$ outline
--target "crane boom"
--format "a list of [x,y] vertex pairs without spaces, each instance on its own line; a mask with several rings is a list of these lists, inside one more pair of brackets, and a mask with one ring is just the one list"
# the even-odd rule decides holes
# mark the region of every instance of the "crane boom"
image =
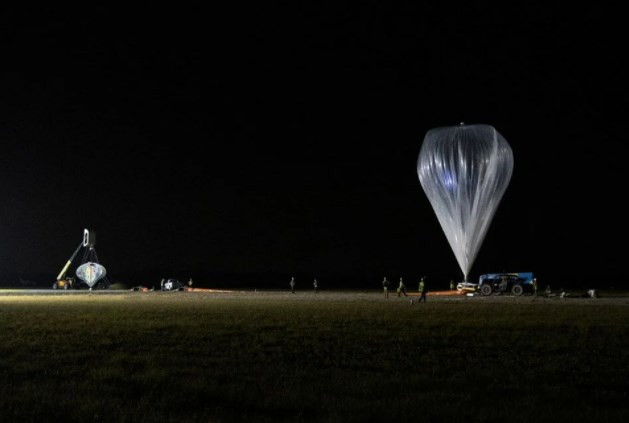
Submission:
[[82,247],[84,246],[84,242],[82,241],[75,250],[74,252],[61,271],[57,277],[57,281],[61,280],[64,276],[72,262],[75,257],[81,248]]

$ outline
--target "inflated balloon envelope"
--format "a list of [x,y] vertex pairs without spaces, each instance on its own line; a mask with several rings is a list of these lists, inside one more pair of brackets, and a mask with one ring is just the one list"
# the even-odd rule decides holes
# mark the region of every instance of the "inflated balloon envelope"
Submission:
[[419,156],[417,168],[420,182],[434,210],[466,280],[498,206],[511,178],[514,163],[512,150],[507,142],[497,130],[489,125],[462,125],[431,129],[426,135]]
[[105,267],[97,263],[91,262],[87,262],[77,268],[76,273],[77,277],[84,281],[91,289],[95,283],[106,275],[106,271]]

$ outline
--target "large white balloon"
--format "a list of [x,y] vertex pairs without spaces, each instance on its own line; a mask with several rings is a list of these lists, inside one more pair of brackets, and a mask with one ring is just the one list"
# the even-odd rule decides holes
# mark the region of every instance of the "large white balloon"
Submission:
[[106,271],[105,267],[97,263],[87,262],[77,268],[76,273],[77,277],[84,281],[91,289],[95,283],[106,275]]
[[426,134],[419,156],[417,168],[420,182],[434,210],[466,280],[501,199],[509,183],[513,170],[513,153],[508,143],[496,129],[489,125],[462,125],[432,129]]

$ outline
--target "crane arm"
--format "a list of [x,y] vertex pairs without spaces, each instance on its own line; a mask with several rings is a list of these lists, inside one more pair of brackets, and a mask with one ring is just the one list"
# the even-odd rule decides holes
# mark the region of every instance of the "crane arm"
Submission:
[[57,281],[61,280],[64,276],[72,262],[75,257],[83,245],[83,240],[76,249],[61,271],[57,277]]

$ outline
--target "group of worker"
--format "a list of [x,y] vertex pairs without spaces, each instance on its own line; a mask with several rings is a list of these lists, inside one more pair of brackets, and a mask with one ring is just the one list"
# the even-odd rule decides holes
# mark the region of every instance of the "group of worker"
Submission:
[[[425,276],[420,279],[418,287],[418,291],[420,296],[417,302],[426,301],[426,295],[428,291],[426,283]],[[403,294],[406,298],[408,296],[404,282],[402,277],[400,277],[399,284],[397,291],[398,297],[401,297]],[[386,277],[384,277],[382,284],[384,292],[384,297],[388,298],[389,295],[388,290],[390,283]],[[294,294],[296,285],[295,277],[291,277],[289,284],[292,293]],[[318,288],[319,288],[317,279],[315,278],[313,282],[314,293],[318,293]],[[455,287],[454,282],[450,280],[450,289],[454,291]],[[413,300],[410,301],[413,303]]]
[[[291,293],[295,294],[295,287],[296,283],[295,281],[295,277],[291,277],[290,285]],[[313,282],[313,286],[315,294],[316,293],[318,293],[318,282],[316,278],[315,278]]]
[[[428,291],[425,280],[425,276],[420,279],[418,287],[418,292],[420,293],[420,297],[417,302],[426,301],[426,295]],[[406,298],[408,296],[404,282],[402,277],[400,277],[399,284],[397,290],[398,298],[403,294]],[[385,298],[388,298],[388,288],[390,283],[385,276],[382,283],[383,287],[384,293]],[[411,304],[414,302],[411,300]]]

